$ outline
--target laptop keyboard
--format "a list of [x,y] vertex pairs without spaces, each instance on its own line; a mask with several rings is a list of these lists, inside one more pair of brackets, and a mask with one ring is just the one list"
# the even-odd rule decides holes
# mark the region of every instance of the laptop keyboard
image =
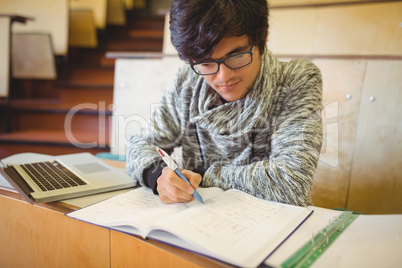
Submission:
[[29,175],[38,186],[41,190],[46,191],[72,187],[82,185],[86,185],[87,183],[78,177],[60,163],[56,161],[45,161],[47,162],[42,162],[26,164],[20,165],[25,172]]

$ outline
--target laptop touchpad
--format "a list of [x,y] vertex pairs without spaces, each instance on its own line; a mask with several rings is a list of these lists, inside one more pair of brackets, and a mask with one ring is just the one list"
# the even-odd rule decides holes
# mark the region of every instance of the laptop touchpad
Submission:
[[98,163],[94,162],[92,163],[88,163],[75,165],[75,167],[81,171],[81,172],[86,173],[100,172],[109,170],[104,166]]

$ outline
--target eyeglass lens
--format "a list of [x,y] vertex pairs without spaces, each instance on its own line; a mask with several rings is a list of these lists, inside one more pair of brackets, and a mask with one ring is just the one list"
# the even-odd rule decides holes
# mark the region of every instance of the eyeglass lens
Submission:
[[[241,53],[243,54],[234,55],[224,60],[223,62],[228,68],[233,69],[237,69],[245,66],[251,63],[252,59],[252,57],[250,53]],[[217,72],[218,72],[219,66],[219,62],[204,62],[206,63],[202,63],[194,65],[195,68],[198,74],[213,74]]]

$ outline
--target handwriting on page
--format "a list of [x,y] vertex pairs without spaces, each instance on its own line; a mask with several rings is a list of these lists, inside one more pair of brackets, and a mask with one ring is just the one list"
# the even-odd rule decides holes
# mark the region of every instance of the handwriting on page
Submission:
[[239,240],[248,235],[252,230],[245,226],[237,223],[219,214],[212,211],[207,208],[204,208],[196,213],[191,214],[192,221],[184,220],[188,225],[193,225],[192,227],[196,229],[200,233],[205,236],[209,236],[212,232],[214,235],[214,239],[218,240],[223,243],[231,245],[235,243]]
[[145,210],[153,208],[160,208],[165,206],[160,202],[160,200],[155,198],[146,191],[136,191],[131,195],[119,196],[115,200],[114,204],[115,208],[119,208],[123,214],[126,213],[131,215],[135,213],[138,213]]
[[[157,222],[186,209],[199,204],[199,202],[195,199],[188,203],[165,205],[159,199],[159,197],[154,195],[151,191],[144,188],[139,188],[116,196],[106,201],[95,204],[83,210],[79,210],[73,213],[77,217],[90,220],[101,224],[120,225],[123,223],[135,222],[138,227],[145,228]],[[223,191],[215,187],[198,189],[204,200],[212,197]]]
[[234,244],[257,229],[269,224],[271,218],[275,217],[283,211],[285,207],[280,204],[271,204],[259,199],[238,193],[234,194],[230,192],[225,193],[211,200],[207,200],[205,205],[187,215],[183,219],[189,226],[191,225],[195,230],[204,235],[208,236],[208,234],[214,233],[214,237],[221,242],[228,244]]
[[145,229],[151,224],[171,215],[173,215],[191,206],[191,204],[180,204],[166,205],[161,202],[158,197],[154,196],[152,192],[141,188],[116,196],[105,202],[101,202],[92,206],[92,210],[86,210],[85,213],[84,218],[89,218],[101,224],[109,224],[113,225],[115,224],[130,223],[131,219],[135,219],[136,225],[141,228]]
[[134,215],[146,211],[151,208],[159,208],[164,206],[158,199],[156,199],[146,191],[132,191],[132,192],[122,195],[117,196],[110,200],[110,202],[103,206],[99,206],[99,210],[96,210],[97,213],[104,214],[108,215],[109,220],[113,220],[114,217],[119,218],[129,215]]
[[221,210],[221,213],[226,216],[231,218],[235,218],[238,223],[254,228],[262,223],[269,221],[269,219],[279,214],[283,211],[285,207],[283,205],[275,203],[273,204],[257,198],[250,196],[246,194],[241,194],[229,191],[224,194],[227,197],[223,198],[216,198],[211,205],[211,207],[217,210]]

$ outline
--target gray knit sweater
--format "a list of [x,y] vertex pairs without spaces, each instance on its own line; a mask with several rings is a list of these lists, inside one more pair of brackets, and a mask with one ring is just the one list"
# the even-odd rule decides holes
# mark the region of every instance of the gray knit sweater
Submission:
[[322,83],[320,71],[316,66],[306,59],[295,60],[288,62],[279,62],[266,48],[266,52],[262,57],[262,63],[260,73],[245,99],[223,104],[218,94],[199,76],[194,73],[189,66],[183,66],[178,72],[173,84],[169,87],[162,99],[161,104],[155,112],[149,129],[131,137],[127,157],[127,167],[130,175],[144,185],[143,172],[161,159],[155,151],[156,145],[170,152],[181,145],[183,156],[183,168],[192,170],[202,167],[207,167],[201,183],[202,187],[217,186],[223,189],[235,188],[264,199],[303,206],[310,204],[310,192],[322,142],[322,125],[321,121],[322,99]]

